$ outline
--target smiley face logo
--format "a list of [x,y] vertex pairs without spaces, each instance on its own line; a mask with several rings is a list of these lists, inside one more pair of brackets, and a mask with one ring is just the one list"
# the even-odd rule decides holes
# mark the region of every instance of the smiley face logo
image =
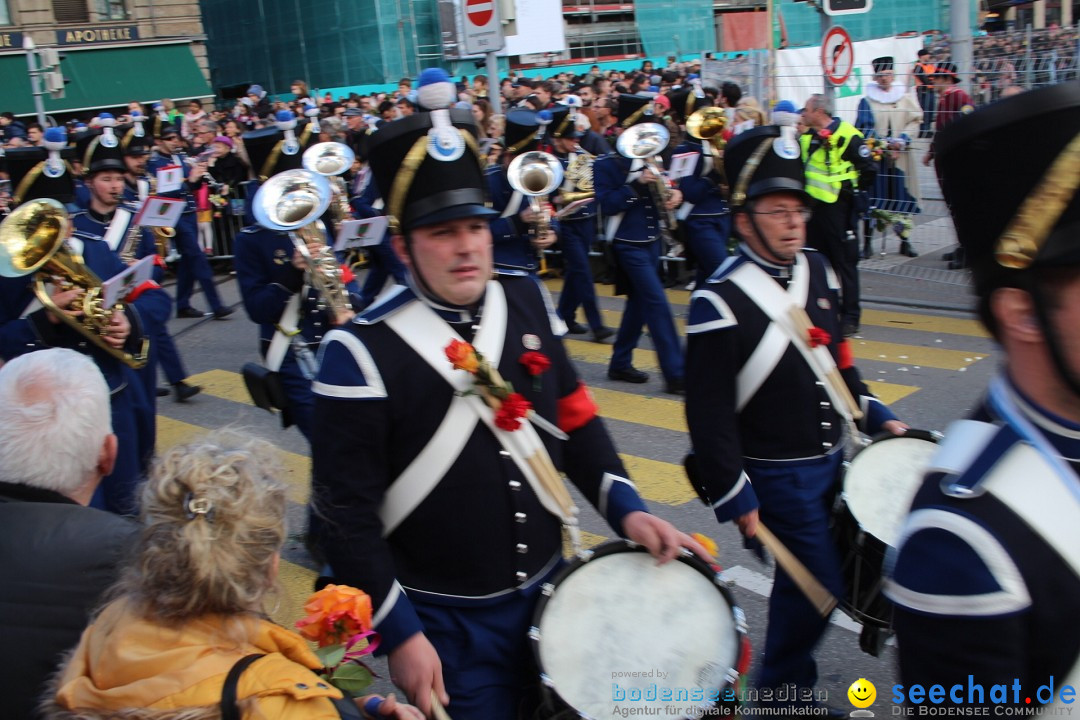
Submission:
[[864,678],[860,678],[849,687],[847,695],[851,704],[857,708],[864,709],[873,704],[876,698],[876,688],[872,683]]

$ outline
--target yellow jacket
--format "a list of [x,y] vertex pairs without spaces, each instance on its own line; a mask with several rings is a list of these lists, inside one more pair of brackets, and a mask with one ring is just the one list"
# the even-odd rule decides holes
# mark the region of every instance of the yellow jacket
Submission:
[[57,679],[55,718],[64,716],[63,710],[91,710],[105,718],[133,708],[161,710],[150,717],[170,718],[181,708],[217,708],[226,676],[236,661],[255,652],[267,655],[250,665],[240,677],[236,694],[245,720],[261,718],[287,720],[337,720],[340,716],[330,699],[341,698],[343,693],[322,681],[313,671],[321,665],[303,638],[289,630],[253,616],[234,618],[211,616],[191,621],[179,628],[167,628],[133,613],[124,599],[110,604],[85,632]]

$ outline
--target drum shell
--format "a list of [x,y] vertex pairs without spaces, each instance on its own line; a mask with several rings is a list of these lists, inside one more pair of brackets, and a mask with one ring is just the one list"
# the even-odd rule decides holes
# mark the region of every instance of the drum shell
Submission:
[[[545,664],[542,651],[543,637],[541,631],[546,611],[566,580],[592,563],[604,563],[606,558],[624,553],[648,553],[645,549],[627,541],[614,541],[600,546],[593,551],[588,560],[577,559],[564,568],[550,583],[546,584],[535,611],[530,638],[534,659],[540,673],[542,698],[540,718],[567,718],[590,717],[587,713],[576,708],[561,695]],[[730,591],[710,566],[695,556],[685,553],[672,562],[683,563],[702,575],[709,582],[700,584],[707,591],[710,584],[732,615],[732,639],[734,652],[719,687],[708,689],[716,691],[719,699],[710,705],[697,703],[699,707],[707,708],[709,717],[729,717],[735,714],[739,693],[739,682],[749,665],[750,649],[743,612],[735,603]],[[591,662],[592,666],[600,672],[595,681],[609,688],[612,684],[610,668],[596,668],[597,663]],[[582,648],[582,654],[590,652],[593,648]],[[638,628],[628,627],[627,632],[634,632]]]

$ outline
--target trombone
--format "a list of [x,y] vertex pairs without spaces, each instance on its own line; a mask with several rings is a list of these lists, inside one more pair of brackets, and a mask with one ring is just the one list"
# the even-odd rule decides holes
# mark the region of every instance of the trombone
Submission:
[[665,204],[671,193],[663,174],[663,168],[657,156],[669,145],[670,133],[666,127],[658,123],[641,123],[628,128],[617,138],[616,149],[620,155],[633,160],[641,159],[656,176],[656,180],[650,186],[654,201],[658,209],[661,232],[668,249],[674,246],[673,232],[678,225],[673,210],[667,208]]
[[[38,301],[55,317],[72,328],[109,355],[137,370],[146,364],[149,346],[148,338],[143,337],[139,352],[134,354],[111,346],[104,339],[113,312],[124,312],[124,305],[118,302],[113,307],[105,307],[101,279],[84,264],[81,257],[70,252],[65,243],[70,225],[69,217],[62,204],[53,199],[44,198],[24,202],[0,224],[0,276],[19,277],[34,273],[33,290]],[[85,291],[66,311],[56,305],[44,284],[49,280],[66,289],[78,287]],[[72,312],[82,316],[75,317]]]

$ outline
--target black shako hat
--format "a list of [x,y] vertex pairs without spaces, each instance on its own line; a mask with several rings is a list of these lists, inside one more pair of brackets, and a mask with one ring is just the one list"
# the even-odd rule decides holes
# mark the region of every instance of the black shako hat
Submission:
[[294,131],[298,146],[295,152],[290,153],[290,148],[286,142],[284,131],[276,127],[268,127],[244,133],[241,138],[257,180],[264,181],[274,175],[287,170],[303,169],[302,156],[304,151],[318,142],[318,136],[311,132],[312,127],[306,118],[299,121]]
[[121,152],[125,156],[139,156],[151,154],[154,141],[149,126],[150,122],[143,122],[142,136],[136,135],[138,124],[132,123],[117,127],[116,131],[120,139]]
[[770,125],[751,129],[737,135],[727,144],[724,154],[724,164],[726,175],[732,184],[731,205],[736,208],[744,206],[746,202],[775,192],[791,192],[802,196],[807,203],[811,201],[805,190],[805,173],[801,158],[800,148],[793,131],[785,134],[780,126]]
[[950,61],[945,61],[937,64],[933,73],[931,73],[931,77],[935,77],[937,76],[950,78],[954,84],[960,83],[960,80],[957,67],[955,63]]
[[[508,111],[505,118],[504,141],[505,152],[512,156],[537,149],[544,130],[538,111],[530,108],[515,108]],[[551,111],[547,111],[546,117],[550,117]]]
[[698,109],[713,105],[708,97],[698,97],[693,87],[687,87],[672,91],[666,94],[671,104],[671,110],[676,122],[685,123],[686,119]]
[[[999,101],[960,118],[946,127],[935,139],[935,161],[944,197],[953,218],[957,237],[971,261],[976,294],[985,297],[998,287],[1015,285],[1025,271],[1080,264],[1080,83],[1074,80]],[[1002,162],[1006,147],[1011,161]]]
[[576,127],[576,112],[572,112],[570,107],[563,105],[555,105],[547,110],[551,115],[552,119],[548,127],[548,132],[551,138],[574,139],[579,138],[584,134]]
[[[19,147],[7,149],[5,157],[7,169],[12,189],[12,200],[15,205],[31,200],[42,198],[52,198],[64,204],[69,204],[75,202],[75,188],[73,175],[66,162],[63,174],[56,177],[49,177],[45,170],[49,153],[44,147]],[[72,154],[66,150],[61,153],[62,158]]]
[[889,71],[894,70],[894,58],[891,56],[882,56],[884,57],[879,57],[872,60],[872,65],[874,73],[879,73],[885,71]]
[[123,153],[117,133],[106,135],[101,129],[92,129],[78,135],[76,139],[76,147],[77,157],[82,163],[84,175],[91,175],[98,172],[109,170],[124,172],[126,168],[123,159]]
[[381,197],[385,199],[387,213],[394,233],[405,233],[414,228],[467,217],[490,217],[498,214],[486,206],[484,168],[477,141],[477,130],[470,110],[443,109],[430,112],[422,112],[385,124],[370,136],[369,163]]
[[654,107],[655,95],[641,95],[619,94],[617,101],[617,107],[616,116],[619,126],[625,129],[633,125],[641,123],[657,122],[660,118],[654,115]]

